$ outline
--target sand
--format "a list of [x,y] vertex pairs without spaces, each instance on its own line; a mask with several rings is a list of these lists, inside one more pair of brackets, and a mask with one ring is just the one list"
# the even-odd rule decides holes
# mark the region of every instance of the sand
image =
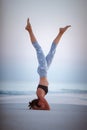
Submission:
[[[87,130],[87,105],[83,105],[69,104],[60,104],[50,103],[51,109],[50,111],[36,110],[29,110],[27,106],[27,102],[20,102],[22,103],[16,102],[19,100],[18,96],[14,98],[11,96],[10,96],[7,98],[6,102],[1,102],[0,100],[0,130]],[[14,100],[13,101],[13,103],[9,101],[8,99],[10,99]],[[23,99],[23,97],[19,99]]]

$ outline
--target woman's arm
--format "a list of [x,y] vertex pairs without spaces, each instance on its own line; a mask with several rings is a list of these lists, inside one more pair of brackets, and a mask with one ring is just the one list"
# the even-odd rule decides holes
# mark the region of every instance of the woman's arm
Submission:
[[42,106],[41,105],[42,109],[46,110],[50,110],[50,107],[46,99],[45,98],[41,98]]
[[40,99],[39,103],[40,107],[35,106],[34,105],[32,109],[35,110],[50,110],[50,107],[48,103],[45,98],[40,98]]

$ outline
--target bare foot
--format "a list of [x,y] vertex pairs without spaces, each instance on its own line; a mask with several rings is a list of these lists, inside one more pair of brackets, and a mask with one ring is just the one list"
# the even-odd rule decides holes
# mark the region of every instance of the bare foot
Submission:
[[63,34],[70,26],[71,28],[71,25],[67,25],[69,26],[65,26],[64,28],[60,28],[59,31],[59,32]]
[[31,25],[29,21],[29,17],[27,20],[27,24],[25,28],[26,30],[30,32],[31,30],[32,32],[32,28]]

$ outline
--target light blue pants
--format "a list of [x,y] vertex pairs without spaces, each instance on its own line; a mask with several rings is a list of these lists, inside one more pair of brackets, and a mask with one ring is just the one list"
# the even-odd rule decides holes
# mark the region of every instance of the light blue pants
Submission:
[[52,43],[51,48],[47,56],[45,57],[44,53],[43,53],[42,49],[38,43],[39,42],[33,42],[32,44],[36,50],[38,62],[39,64],[37,71],[40,77],[47,77],[47,71],[51,63],[54,56],[56,50],[56,46],[58,46],[54,43]]

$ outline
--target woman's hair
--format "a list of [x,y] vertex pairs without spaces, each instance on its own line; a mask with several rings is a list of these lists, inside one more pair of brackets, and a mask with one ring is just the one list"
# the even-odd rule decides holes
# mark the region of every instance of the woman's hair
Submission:
[[29,108],[30,109],[31,109],[35,106],[40,107],[40,105],[38,105],[39,99],[35,99],[31,101],[31,103],[30,101],[28,106]]

